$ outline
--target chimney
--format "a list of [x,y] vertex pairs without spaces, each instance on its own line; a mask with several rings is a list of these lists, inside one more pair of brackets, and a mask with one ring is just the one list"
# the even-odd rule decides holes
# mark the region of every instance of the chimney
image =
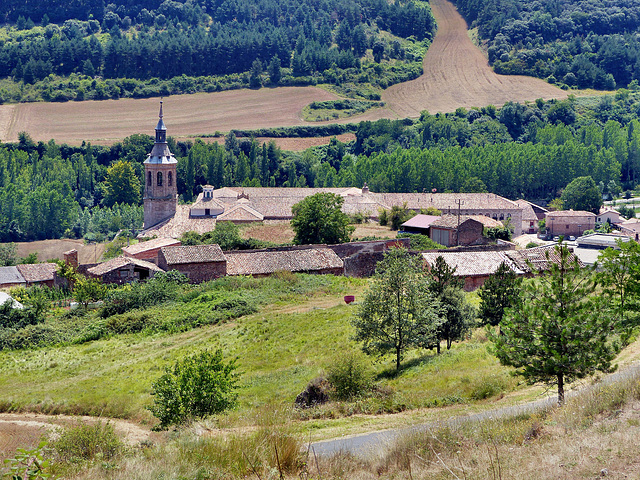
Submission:
[[366,182],[365,182],[362,188],[362,194],[368,194],[369,192],[369,188]]
[[79,264],[78,261],[78,251],[75,249],[68,251],[63,254],[65,264],[72,266],[75,269],[77,269]]

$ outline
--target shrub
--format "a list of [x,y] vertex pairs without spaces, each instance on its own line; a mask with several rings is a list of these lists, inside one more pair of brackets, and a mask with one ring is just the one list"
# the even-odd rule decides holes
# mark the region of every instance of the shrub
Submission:
[[442,249],[446,248],[446,247],[432,240],[429,236],[421,234],[403,233],[398,233],[397,238],[410,238],[410,246],[411,250],[425,250]]
[[372,376],[370,370],[362,357],[354,353],[349,353],[337,359],[328,369],[328,380],[335,390],[335,397],[341,400],[348,400],[363,394],[372,388]]
[[154,395],[154,404],[148,408],[160,421],[160,428],[165,429],[170,426],[185,423],[188,419],[198,418],[222,412],[234,406],[237,398],[236,392],[238,375],[236,369],[235,361],[224,363],[221,349],[213,353],[206,350],[202,352],[177,361],[171,368],[166,368],[164,373],[152,386],[152,395]]
[[83,423],[77,426],[65,429],[62,433],[51,445],[60,459],[67,462],[75,462],[85,460],[93,460],[99,454],[103,460],[110,460],[118,456],[124,450],[124,445],[120,440],[115,432],[113,425],[99,421],[93,425],[89,425]]

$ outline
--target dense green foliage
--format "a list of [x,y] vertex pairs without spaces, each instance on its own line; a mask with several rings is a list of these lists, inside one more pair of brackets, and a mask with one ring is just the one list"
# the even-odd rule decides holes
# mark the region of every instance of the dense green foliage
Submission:
[[564,404],[564,384],[599,371],[611,371],[611,363],[617,352],[617,345],[608,338],[615,330],[616,322],[600,308],[595,294],[595,278],[589,268],[581,267],[565,245],[561,244],[555,248],[560,261],[551,265],[550,270],[536,280],[524,284],[522,305],[518,308],[510,310],[500,323],[501,333],[492,335],[494,352],[502,364],[516,367],[516,373],[531,383],[541,382],[557,386],[559,404]]
[[[427,3],[417,0],[390,3],[379,0],[328,1],[321,3],[309,1],[228,0],[224,1],[196,0],[186,2],[160,1],[135,2],[119,1],[109,3],[79,0],[69,7],[56,0],[22,3],[11,0],[0,5],[0,17],[14,23],[15,27],[5,27],[0,36],[0,78],[12,79],[0,89],[0,101],[55,101],[154,96],[245,87],[257,88],[264,84],[279,85],[329,83],[339,86],[350,83],[374,85],[380,87],[417,77],[421,72],[421,59],[435,31],[435,23]],[[375,60],[362,62],[368,49]],[[380,30],[389,32],[395,36],[381,35]],[[26,92],[23,85],[31,86]]]
[[204,351],[187,357],[176,362],[173,367],[165,369],[165,374],[153,383],[151,393],[154,397],[154,403],[149,409],[160,421],[160,428],[165,429],[170,426],[181,424],[191,419],[200,418],[222,412],[234,406],[237,398],[237,381],[239,374],[235,372],[236,366],[234,361],[227,363],[223,361],[221,349],[214,352]]
[[561,198],[564,210],[577,210],[588,211],[595,214],[598,214],[602,205],[602,193],[597,187],[592,177],[588,176],[576,178],[569,183],[562,192]]
[[260,241],[253,238],[245,239],[240,236],[240,230],[238,226],[231,222],[220,221],[222,222],[217,222],[214,230],[201,235],[194,231],[185,232],[180,239],[183,245],[218,244],[222,250],[239,250],[258,249],[273,246],[270,242]]
[[355,227],[349,225],[350,219],[342,210],[344,198],[336,194],[325,192],[320,192],[305,198],[291,207],[293,215],[291,225],[295,233],[294,242],[299,245],[310,244],[335,244],[348,242]]
[[459,9],[471,24],[478,27],[480,37],[488,41],[489,60],[498,73],[532,75],[572,87],[608,89],[627,86],[630,82],[640,79],[637,65],[640,53],[640,44],[636,36],[640,28],[640,3],[636,0],[597,1],[581,0],[557,0],[548,2],[517,0],[454,0]]
[[396,371],[400,371],[402,356],[409,347],[432,348],[438,341],[438,330],[443,322],[441,305],[431,290],[431,280],[423,274],[420,257],[410,254],[407,250],[396,248],[387,252],[383,260],[377,264],[376,271],[371,284],[352,322],[356,332],[354,339],[362,343],[364,353],[383,355],[390,353],[395,356]]
[[483,284],[478,293],[480,298],[479,317],[482,324],[496,326],[502,321],[506,309],[518,306],[521,300],[522,279],[517,277],[515,272],[503,261],[498,268]]

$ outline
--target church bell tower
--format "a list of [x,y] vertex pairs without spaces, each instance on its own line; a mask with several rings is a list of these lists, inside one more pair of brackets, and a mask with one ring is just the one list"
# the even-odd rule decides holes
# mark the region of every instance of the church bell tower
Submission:
[[177,161],[169,149],[166,139],[166,127],[163,120],[163,104],[161,100],[160,105],[159,119],[155,131],[155,140],[153,148],[144,163],[145,174],[144,205],[144,228],[148,228],[174,216],[176,212],[177,200],[177,190],[176,181]]

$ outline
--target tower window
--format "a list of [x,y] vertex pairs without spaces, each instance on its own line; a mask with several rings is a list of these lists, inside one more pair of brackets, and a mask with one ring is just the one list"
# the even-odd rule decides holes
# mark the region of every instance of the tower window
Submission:
[[172,185],[172,172],[168,172],[167,177],[168,186],[171,187]]
[[148,186],[151,186],[152,184],[152,173],[150,172],[148,172],[148,183],[147,181]]
[[157,186],[161,186],[163,185],[163,181],[162,172],[158,172],[157,175]]

